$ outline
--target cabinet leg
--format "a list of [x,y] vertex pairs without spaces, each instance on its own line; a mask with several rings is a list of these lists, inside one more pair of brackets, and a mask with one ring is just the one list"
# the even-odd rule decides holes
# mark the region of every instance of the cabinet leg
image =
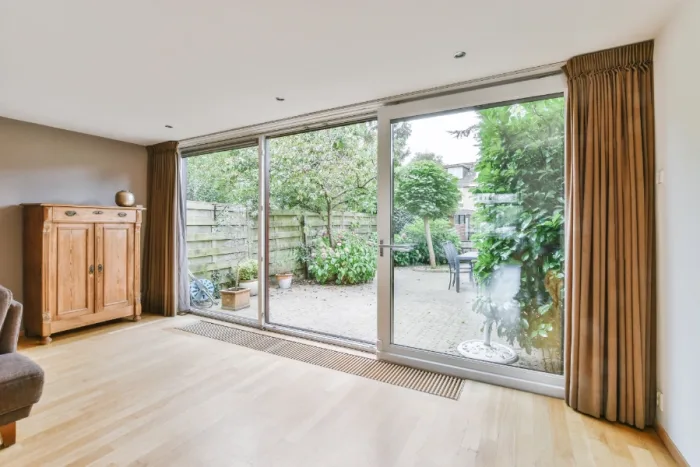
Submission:
[[139,315],[135,315],[132,317],[132,321],[137,322],[141,320],[141,316]]
[[2,441],[0,445],[1,448],[5,448],[15,444],[16,438],[16,421],[6,425],[0,426],[0,437]]
[[43,336],[40,341],[40,342],[42,345],[46,345],[52,342],[52,338],[49,336]]

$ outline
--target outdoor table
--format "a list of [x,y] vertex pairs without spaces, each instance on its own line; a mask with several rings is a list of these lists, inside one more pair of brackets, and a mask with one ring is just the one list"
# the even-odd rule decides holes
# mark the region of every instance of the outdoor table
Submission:
[[[459,264],[468,263],[470,268],[469,273],[470,277],[470,281],[473,281],[473,265],[478,257],[478,252],[467,252],[459,255],[457,257]],[[457,264],[455,275],[456,273],[456,292],[459,293],[460,289],[460,268]]]

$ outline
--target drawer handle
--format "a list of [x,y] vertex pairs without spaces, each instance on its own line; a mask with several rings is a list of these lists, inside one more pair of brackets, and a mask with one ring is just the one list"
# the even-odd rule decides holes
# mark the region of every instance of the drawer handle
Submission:
[[77,213],[76,211],[70,210],[69,211],[65,211],[65,215],[69,217],[75,216]]
[[118,215],[120,217],[125,217],[128,215],[124,212],[119,212]]
[[97,210],[92,212],[94,213],[93,214],[99,215],[103,214],[103,211]]

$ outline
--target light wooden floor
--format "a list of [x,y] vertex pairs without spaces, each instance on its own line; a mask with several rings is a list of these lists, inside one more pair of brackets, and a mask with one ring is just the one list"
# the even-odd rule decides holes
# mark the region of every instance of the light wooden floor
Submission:
[[469,381],[459,401],[453,401],[274,356],[172,329],[192,317],[148,318],[140,323],[123,322],[57,337],[52,345],[40,347],[24,342],[22,351],[44,367],[47,378],[43,397],[29,418],[18,423],[17,445],[0,451],[0,466],[100,465],[369,467],[374,466],[574,466],[675,465],[655,434],[602,422],[575,413],[558,400]]

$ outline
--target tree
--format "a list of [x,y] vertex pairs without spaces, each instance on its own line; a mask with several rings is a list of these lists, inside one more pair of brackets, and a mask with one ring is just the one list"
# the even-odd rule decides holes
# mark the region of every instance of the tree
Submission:
[[423,219],[425,233],[431,267],[436,267],[435,254],[430,231],[430,220],[451,216],[457,208],[461,196],[457,182],[457,178],[447,173],[441,165],[432,161],[419,161],[410,163],[399,170],[396,180],[395,199],[397,204],[410,213]]
[[[333,241],[332,223],[332,213],[340,209],[368,213],[376,213],[376,149],[377,145],[376,122],[369,122],[269,139],[270,165],[270,204],[273,209],[294,209],[299,208],[319,214],[325,221],[328,234]],[[187,199],[244,206],[251,212],[256,212],[259,205],[259,169],[257,148],[245,148],[187,158]],[[410,123],[404,122],[395,126],[394,155],[401,159],[408,156],[407,141],[411,132]]]
[[257,211],[259,194],[258,176],[258,153],[257,148],[246,148],[219,152],[187,158],[187,200],[233,204],[246,207],[250,211]]
[[480,148],[479,158],[474,169],[477,173],[476,186],[472,191],[478,200],[474,219],[480,224],[475,243],[479,253],[475,268],[475,275],[481,283],[487,284],[494,272],[507,263],[516,262],[522,267],[520,289],[515,298],[521,310],[517,319],[500,320],[497,329],[499,335],[505,337],[512,344],[516,340],[529,353],[533,346],[541,348],[560,348],[560,293],[563,262],[564,186],[564,101],[561,97],[481,110],[479,123],[469,129],[452,132],[456,137],[465,137],[474,132]]
[[401,165],[410,157],[410,149],[408,146],[408,140],[412,133],[411,123],[406,121],[395,123],[392,123],[392,141],[393,159],[396,165]]
[[325,222],[330,245],[334,247],[332,224],[333,211],[344,209],[361,212],[376,212],[376,179],[377,175],[376,156],[376,132],[372,125],[363,123],[297,134],[270,140],[270,195],[272,207],[280,209],[300,208],[318,214]]
[[416,152],[411,162],[415,162],[423,160],[432,161],[442,165],[443,163],[443,157],[432,152]]

